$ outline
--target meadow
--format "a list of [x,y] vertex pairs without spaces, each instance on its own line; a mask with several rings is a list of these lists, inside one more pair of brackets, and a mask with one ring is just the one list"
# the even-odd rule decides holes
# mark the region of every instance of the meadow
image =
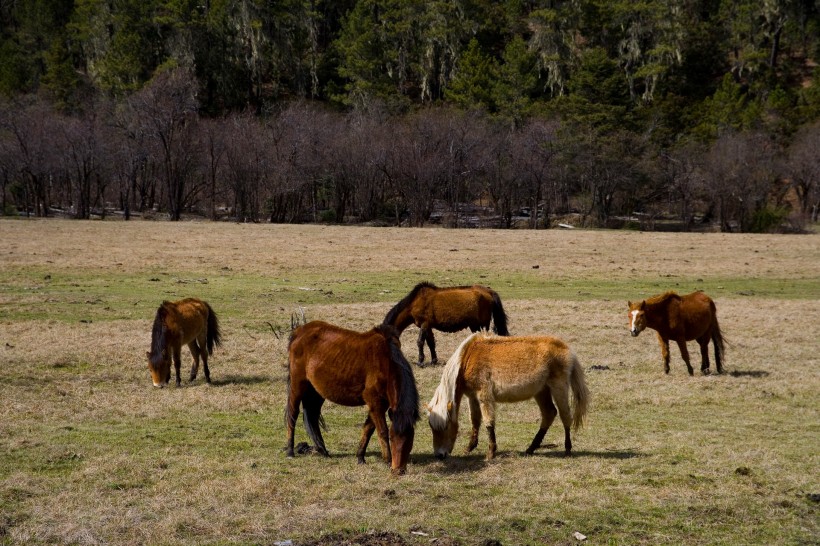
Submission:
[[[413,544],[817,544],[820,540],[820,308],[820,238],[816,235],[685,234],[572,230],[537,231],[412,229],[327,226],[1,219],[0,224],[0,544]],[[455,455],[441,462],[433,457],[431,434],[423,411],[407,475],[395,478],[380,460],[377,441],[371,441],[366,465],[357,465],[355,454],[365,410],[325,404],[329,458],[308,454],[285,458],[286,347],[292,312],[362,331],[380,323],[389,308],[421,280],[441,285],[486,283],[502,296],[513,335],[554,334],[571,345],[584,367],[592,399],[586,427],[573,436],[573,457],[563,457],[563,432],[554,426],[534,456],[523,454],[538,426],[539,412],[534,402],[498,406],[496,460],[485,462],[486,433],[473,454],[462,455],[470,423],[465,403]],[[670,375],[664,375],[658,343],[650,330],[633,339],[628,333],[627,302],[669,290],[687,293],[701,288],[714,298],[727,344],[724,375],[700,376],[697,345],[689,343],[696,375],[690,378],[674,345]],[[155,310],[163,300],[189,296],[207,299],[221,320],[225,343],[210,357],[212,384],[185,381],[191,357],[183,349],[183,386],[153,389],[145,362]],[[439,381],[442,367],[414,367],[421,400],[426,404]],[[467,333],[436,333],[439,356],[446,359]],[[402,336],[403,352],[415,363],[418,330],[411,326]],[[296,442],[308,441],[300,419]]]

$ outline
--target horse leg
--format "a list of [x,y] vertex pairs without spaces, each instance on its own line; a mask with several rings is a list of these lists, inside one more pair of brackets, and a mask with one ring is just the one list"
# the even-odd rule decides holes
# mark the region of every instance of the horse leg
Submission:
[[289,388],[288,399],[285,411],[285,417],[287,429],[287,442],[286,455],[290,458],[294,457],[294,432],[301,402],[302,394],[301,390],[297,390],[297,386],[291,383]]
[[175,370],[176,378],[176,386],[179,387],[181,386],[180,370],[181,366],[181,347],[176,347],[173,352],[173,361]]
[[558,413],[556,408],[552,400],[551,388],[547,387],[536,395],[535,399],[541,411],[541,422],[540,427],[526,452],[527,455],[532,455],[541,445],[544,437]]
[[424,348],[426,332],[424,328],[420,328],[420,331],[417,343],[419,352],[418,365],[420,367],[422,367],[424,363],[424,359],[423,348]]
[[687,367],[690,376],[694,376],[694,371],[690,363],[689,353],[687,348],[685,339],[677,339],[676,342],[680,350],[683,359]]
[[426,336],[428,346],[431,354],[431,365],[434,365],[438,364],[438,360],[436,351],[435,340],[432,327],[427,329],[427,338]]
[[553,385],[551,391],[563,425],[565,433],[565,456],[571,455],[572,443],[571,444],[570,430],[572,423],[572,418],[569,401],[568,385]]
[[703,336],[697,340],[700,346],[702,360],[701,371],[703,375],[710,375],[710,361],[708,351],[708,345],[710,337],[707,332],[707,334]]
[[486,460],[492,460],[495,456],[497,450],[497,446],[495,432],[495,401],[492,392],[492,385],[488,384],[479,394],[478,399],[482,418],[486,424],[488,439],[488,448]]
[[201,351],[200,348],[205,345],[198,345],[197,340],[193,340],[187,345],[191,353],[193,362],[192,367],[190,372],[189,381],[191,382],[195,380],[198,372],[199,364],[199,360],[200,354],[203,358],[203,362],[205,359],[206,351]]
[[362,434],[359,447],[357,452],[358,464],[365,464],[365,453],[371,437],[376,428],[369,412],[362,427]]
[[370,411],[370,415],[375,425],[382,453],[382,458],[388,465],[392,464],[392,458],[389,441],[389,431],[385,416],[386,410],[380,407],[380,405]]
[[481,408],[478,399],[473,395],[468,395],[472,428],[470,440],[467,447],[466,446],[465,454],[472,452],[477,447],[480,427],[482,420]]
[[669,344],[669,340],[665,338],[658,332],[658,339],[662,354],[663,364],[664,362],[664,370],[666,374],[670,374],[670,363]]
[[198,339],[198,345],[200,349],[200,355],[202,358],[203,368],[205,376],[206,383],[210,384],[211,382],[209,369],[208,362],[207,339],[207,331],[203,330]]

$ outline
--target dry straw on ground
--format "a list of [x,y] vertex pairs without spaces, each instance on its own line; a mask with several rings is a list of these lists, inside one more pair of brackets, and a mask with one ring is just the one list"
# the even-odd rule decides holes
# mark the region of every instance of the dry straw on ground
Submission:
[[[819,534],[820,421],[817,341],[820,337],[820,245],[816,236],[770,236],[579,231],[469,231],[145,222],[74,222],[50,220],[0,222],[0,542],[93,544],[332,543],[481,544],[490,539],[506,544],[573,543],[578,531],[591,543],[812,543]],[[356,466],[355,453],[364,410],[325,404],[329,459],[308,455],[285,459],[283,418],[287,332],[291,312],[301,305],[307,316],[362,330],[380,322],[389,307],[421,279],[444,284],[476,281],[493,286],[503,297],[513,334],[555,334],[571,344],[585,369],[593,400],[587,428],[573,438],[575,456],[563,458],[561,431],[551,430],[545,441],[556,445],[524,457],[540,415],[534,403],[498,406],[498,460],[484,463],[485,434],[475,455],[460,456],[466,437],[458,440],[455,457],[443,462],[432,458],[430,430],[422,419],[407,476],[392,479],[372,443],[365,466]],[[668,289],[707,289],[717,302],[720,323],[729,341],[724,376],[688,376],[675,346],[670,376],[663,375],[658,345],[650,331],[633,340],[626,329],[626,302]],[[184,382],[182,388],[152,389],[144,360],[154,311],[162,299],[190,295],[209,300],[222,318],[225,342],[210,361],[214,385]],[[415,368],[421,399],[428,402],[440,377],[441,367]],[[437,334],[439,355],[449,355],[466,333]],[[401,337],[405,354],[415,360],[417,331],[413,326]],[[700,367],[696,345],[690,342],[695,368]],[[296,441],[307,440],[299,422]]]

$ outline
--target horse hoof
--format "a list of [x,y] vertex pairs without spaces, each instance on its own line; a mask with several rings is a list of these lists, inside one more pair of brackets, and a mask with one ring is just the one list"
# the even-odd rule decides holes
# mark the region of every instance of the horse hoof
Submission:
[[701,371],[704,376],[707,376],[711,374],[711,373],[710,369],[706,368],[707,369],[702,369]]

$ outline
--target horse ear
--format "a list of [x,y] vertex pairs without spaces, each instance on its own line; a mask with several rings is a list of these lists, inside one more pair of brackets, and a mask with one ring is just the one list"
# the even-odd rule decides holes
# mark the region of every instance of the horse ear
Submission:
[[640,305],[640,310],[644,310],[646,305],[646,301],[644,300],[643,300]]
[[447,408],[448,413],[452,412],[453,403],[448,401]]
[[630,309],[632,306],[632,302],[630,301],[628,301],[627,304]]
[[150,351],[146,351],[146,358],[150,359],[151,355]]

